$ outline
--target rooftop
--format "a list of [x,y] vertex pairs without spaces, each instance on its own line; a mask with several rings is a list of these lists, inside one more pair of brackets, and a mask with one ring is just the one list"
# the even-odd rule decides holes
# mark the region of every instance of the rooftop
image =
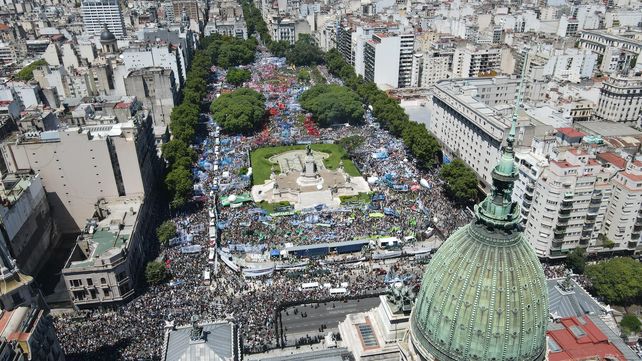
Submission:
[[[559,322],[550,323],[547,331],[549,352],[547,360],[554,361],[579,360],[591,359],[600,360],[640,360],[622,341],[619,337],[609,330],[607,326],[597,327],[598,323],[604,324],[599,318],[588,316],[562,318]],[[627,352],[626,356],[622,351]]]
[[584,122],[576,123],[578,129],[585,132],[589,134],[609,137],[622,136],[631,136],[642,135],[642,132],[630,127],[623,124],[605,121],[588,121]]
[[223,321],[198,324],[202,327],[201,338],[195,340],[193,337],[193,326],[182,326],[167,332],[165,339],[165,347],[163,360],[202,361],[236,360],[238,356],[238,345],[236,332],[234,324]]
[[601,160],[609,163],[621,169],[625,169],[627,164],[626,160],[622,158],[616,154],[612,152],[601,152],[603,153],[598,153],[597,152],[596,157]]
[[132,197],[120,197],[108,200],[98,205],[99,210],[93,215],[95,217],[88,224],[84,234],[80,236],[68,260],[65,268],[72,269],[91,267],[99,259],[106,260],[117,255],[129,246],[129,241],[136,224],[139,210],[142,204],[142,197],[134,196]]
[[557,131],[567,137],[572,138],[577,138],[585,136],[587,134],[569,127],[564,127],[566,128],[558,128]]

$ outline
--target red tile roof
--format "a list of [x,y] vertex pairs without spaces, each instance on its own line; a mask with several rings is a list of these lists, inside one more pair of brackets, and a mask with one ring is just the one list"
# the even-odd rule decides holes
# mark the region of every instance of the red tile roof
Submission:
[[582,137],[586,135],[586,133],[581,132],[574,129],[574,128],[567,127],[565,128],[559,128],[556,130],[560,133],[561,133],[567,137],[573,138]]
[[125,102],[120,102],[115,105],[116,110],[117,109],[128,109],[131,105],[131,103]]
[[610,343],[608,337],[602,333],[596,325],[587,316],[577,318],[575,317],[564,318],[560,322],[563,328],[554,330],[547,331],[547,336],[558,345],[560,350],[556,352],[551,348],[548,357],[548,361],[559,361],[582,360],[595,357],[600,357],[596,359],[602,360],[607,356],[614,357],[618,360],[626,360],[625,356],[614,345]]
[[553,163],[560,167],[561,168],[569,168],[576,167],[576,166],[565,160],[551,160],[551,163]]
[[622,172],[621,175],[633,181],[638,182],[642,181],[642,175],[635,174],[628,172]]
[[610,163],[619,168],[622,169],[626,168],[626,160],[622,158],[616,154],[612,152],[602,152],[604,153],[599,153],[596,155],[598,159],[600,159],[606,162]]

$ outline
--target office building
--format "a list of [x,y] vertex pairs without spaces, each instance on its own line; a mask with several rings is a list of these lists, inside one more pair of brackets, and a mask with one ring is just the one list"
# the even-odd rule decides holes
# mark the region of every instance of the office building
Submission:
[[100,35],[103,31],[105,25],[117,38],[121,39],[125,37],[126,33],[125,25],[121,9],[119,4],[119,0],[81,0],[81,9],[85,32],[91,35]]
[[505,77],[498,77],[490,79],[482,79],[446,80],[440,81],[435,84],[429,107],[431,114],[430,130],[442,144],[445,155],[451,159],[459,157],[475,171],[482,182],[486,187],[490,182],[491,164],[495,163],[501,155],[500,147],[509,131],[510,124],[509,112],[499,110],[497,106],[505,107],[514,102],[518,80]]

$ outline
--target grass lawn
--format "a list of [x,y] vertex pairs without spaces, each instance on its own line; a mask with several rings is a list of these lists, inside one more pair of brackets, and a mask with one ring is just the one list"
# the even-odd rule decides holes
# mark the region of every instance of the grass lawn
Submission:
[[351,202],[356,202],[365,203],[367,204],[371,202],[371,198],[373,194],[372,192],[366,193],[363,192],[353,196],[340,196],[340,199],[342,203]]
[[[304,145],[294,145],[290,146],[266,147],[257,149],[251,153],[252,172],[253,184],[262,184],[269,179],[273,165],[275,165],[278,173],[278,166],[268,160],[273,156],[287,151],[296,150],[303,150],[307,147]],[[346,152],[341,145],[334,144],[311,144],[312,150],[326,153],[331,155],[324,160],[324,164],[327,169],[334,170],[338,168],[341,160],[343,161],[345,171],[351,176],[360,176],[360,173],[352,161],[348,157]]]
[[261,208],[265,210],[269,213],[273,213],[277,211],[275,210],[280,207],[292,205],[288,201],[283,201],[275,203],[269,203],[265,201],[262,201],[257,205]]

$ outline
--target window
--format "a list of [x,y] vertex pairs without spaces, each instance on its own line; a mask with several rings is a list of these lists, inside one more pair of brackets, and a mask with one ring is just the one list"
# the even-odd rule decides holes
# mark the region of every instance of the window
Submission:
[[76,279],[72,280],[70,280],[70,283],[72,287],[80,287],[82,284],[80,280]]
[[87,278],[87,284],[88,286],[92,286],[93,284],[93,280],[91,278]]

